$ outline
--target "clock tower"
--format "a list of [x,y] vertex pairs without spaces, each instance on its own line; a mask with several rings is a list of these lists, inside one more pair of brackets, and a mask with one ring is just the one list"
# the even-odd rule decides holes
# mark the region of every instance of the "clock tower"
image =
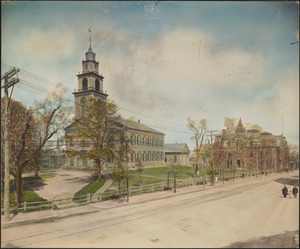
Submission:
[[96,61],[96,55],[93,51],[91,45],[91,29],[89,29],[90,35],[89,42],[90,40],[90,46],[88,50],[85,54],[85,60],[82,60],[82,73],[77,74],[78,80],[78,87],[77,92],[75,88],[74,96],[75,100],[74,106],[75,104],[75,118],[79,118],[83,115],[85,115],[86,109],[90,98],[100,98],[106,100],[108,95],[103,92],[103,81],[104,77],[99,74],[99,61]]

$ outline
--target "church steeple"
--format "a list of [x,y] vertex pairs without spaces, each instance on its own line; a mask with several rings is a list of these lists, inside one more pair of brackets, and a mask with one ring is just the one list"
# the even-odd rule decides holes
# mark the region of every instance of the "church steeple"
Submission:
[[91,45],[92,40],[91,35],[91,28],[88,29],[88,30],[90,34],[89,40],[89,44],[90,46],[88,50],[85,54],[85,60],[82,61],[82,73],[89,72],[94,72],[98,74],[99,74],[99,62],[96,61],[96,55],[93,51]]
[[89,37],[89,48],[85,55],[85,60],[82,60],[82,73],[77,74],[78,80],[78,90],[73,93],[75,97],[75,116],[78,117],[84,115],[86,107],[89,102],[88,99],[92,97],[95,98],[100,98],[106,100],[108,95],[103,91],[103,83],[104,77],[99,74],[99,61],[96,61],[96,55],[93,51],[91,41],[92,43],[91,27],[88,30],[90,34]]
[[92,51],[91,44],[92,39],[91,36],[91,28],[88,29],[88,30],[90,33],[90,39],[89,37],[90,44],[89,51],[93,52]]

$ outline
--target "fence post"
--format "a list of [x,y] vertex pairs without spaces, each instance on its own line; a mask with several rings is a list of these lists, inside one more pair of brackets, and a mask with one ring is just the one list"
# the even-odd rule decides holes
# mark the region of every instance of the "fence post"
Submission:
[[87,196],[87,202],[90,203],[90,193],[88,193]]
[[174,178],[174,193],[176,193],[176,178]]
[[27,207],[27,203],[28,202],[24,201],[24,211],[26,211]]

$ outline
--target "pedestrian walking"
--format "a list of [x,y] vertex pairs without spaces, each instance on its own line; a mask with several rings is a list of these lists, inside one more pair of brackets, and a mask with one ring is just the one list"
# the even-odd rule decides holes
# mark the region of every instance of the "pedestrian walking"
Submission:
[[298,190],[297,186],[295,185],[292,191],[292,192],[294,196],[294,198],[297,198]]
[[285,199],[288,194],[288,189],[284,184],[283,190],[282,188],[282,193],[284,197]]
[[218,177],[216,175],[215,180],[215,182],[218,183]]

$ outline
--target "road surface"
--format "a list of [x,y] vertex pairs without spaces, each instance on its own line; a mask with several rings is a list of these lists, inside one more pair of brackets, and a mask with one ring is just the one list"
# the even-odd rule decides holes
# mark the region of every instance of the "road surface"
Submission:
[[[283,198],[281,194],[282,184],[299,184],[299,171],[294,171],[293,173],[277,174],[239,182],[233,184],[219,183],[213,188],[208,188],[204,191],[196,191],[183,194],[174,194],[174,197],[134,204],[126,204],[113,208],[101,209],[96,213],[66,218],[52,222],[24,225],[2,229],[2,236],[1,247],[61,248],[66,247],[78,248],[82,247],[87,248],[128,248],[157,247],[164,248],[169,247],[192,248],[207,247],[212,248],[227,247],[233,243],[259,239],[263,237],[271,236],[299,229],[299,199]],[[287,185],[290,191],[292,186]]]

